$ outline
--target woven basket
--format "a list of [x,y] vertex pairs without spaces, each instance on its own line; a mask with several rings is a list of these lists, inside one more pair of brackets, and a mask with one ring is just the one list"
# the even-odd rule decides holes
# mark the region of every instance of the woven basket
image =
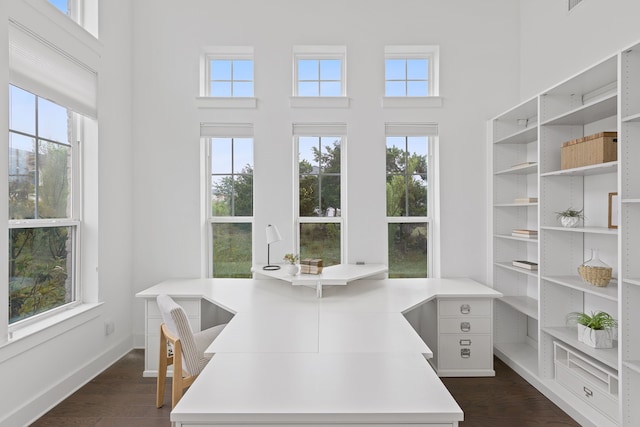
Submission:
[[588,283],[597,287],[606,287],[609,283],[612,277],[612,267],[594,267],[582,265],[578,267],[578,272],[581,278]]

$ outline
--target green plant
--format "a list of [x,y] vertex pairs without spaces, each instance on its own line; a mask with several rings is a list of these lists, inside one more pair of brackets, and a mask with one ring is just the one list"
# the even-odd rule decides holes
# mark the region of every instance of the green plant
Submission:
[[296,254],[288,253],[286,254],[285,254],[283,259],[289,263],[293,265],[295,265],[299,259],[299,256]]
[[591,329],[598,330],[605,330],[613,328],[617,326],[617,321],[609,314],[602,311],[592,312],[589,314],[582,312],[572,312],[567,315],[567,324],[579,324]]
[[579,210],[574,209],[570,207],[570,208],[564,210],[559,212],[554,212],[556,213],[558,218],[569,217],[576,217],[580,219],[584,219],[585,217],[583,213],[583,209]]

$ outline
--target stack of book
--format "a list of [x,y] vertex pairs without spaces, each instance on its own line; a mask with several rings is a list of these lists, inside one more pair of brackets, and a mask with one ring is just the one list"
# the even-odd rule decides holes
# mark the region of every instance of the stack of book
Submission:
[[304,274],[321,274],[323,267],[323,263],[322,259],[310,259],[309,258],[301,260],[300,265],[301,263],[301,268],[300,272]]
[[516,237],[533,239],[537,238],[538,234],[538,230],[518,229],[513,229],[512,232],[512,236]]
[[525,197],[521,198],[518,198],[514,199],[514,203],[536,203],[538,202],[538,198],[536,197]]
[[534,262],[523,260],[513,260],[512,263],[513,266],[516,267],[534,271],[538,270],[538,264]]

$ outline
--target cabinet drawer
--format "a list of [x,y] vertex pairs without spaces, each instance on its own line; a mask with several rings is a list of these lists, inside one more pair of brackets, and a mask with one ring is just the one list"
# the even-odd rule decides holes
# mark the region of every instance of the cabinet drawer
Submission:
[[555,363],[555,369],[556,381],[575,394],[582,400],[614,420],[618,420],[618,400],[606,391],[586,380],[566,366],[560,363]]
[[492,369],[492,360],[491,335],[479,335],[449,334],[449,335],[439,335],[438,365],[438,369]]
[[439,316],[491,316],[491,300],[485,299],[467,299],[462,298],[458,299],[439,300]]
[[447,317],[439,320],[439,332],[447,334],[487,334],[491,333],[491,319],[488,317]]

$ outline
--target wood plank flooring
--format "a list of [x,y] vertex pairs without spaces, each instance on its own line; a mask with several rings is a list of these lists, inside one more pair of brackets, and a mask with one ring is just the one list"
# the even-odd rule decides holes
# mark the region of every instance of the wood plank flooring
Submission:
[[[35,422],[32,426],[41,427],[53,426],[60,427],[170,427],[170,378],[165,389],[165,406],[159,410],[155,406],[156,378],[143,378],[144,356],[143,350],[134,350]],[[496,377],[484,378],[443,378],[443,381],[465,413],[465,420],[459,427],[533,427],[542,426],[551,427],[580,426],[567,415],[503,363],[495,358]]]

